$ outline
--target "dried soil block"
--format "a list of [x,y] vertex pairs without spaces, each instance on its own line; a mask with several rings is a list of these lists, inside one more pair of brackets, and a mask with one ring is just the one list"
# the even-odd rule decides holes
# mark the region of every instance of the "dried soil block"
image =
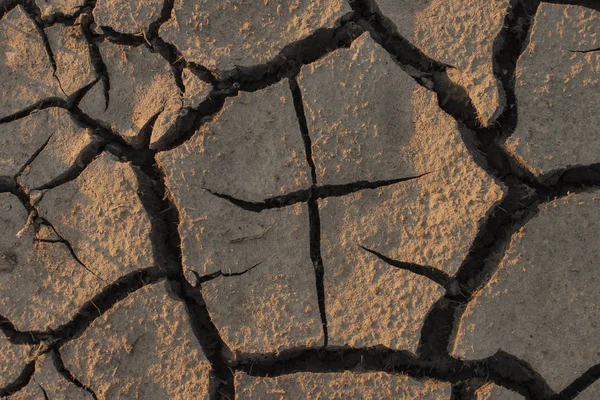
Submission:
[[106,314],[96,320],[92,324],[78,340],[67,344],[62,352],[64,361],[73,375],[90,388],[101,398],[137,399],[144,398],[170,399],[207,398],[209,366],[192,332],[183,304],[170,298],[161,282],[139,290],[117,304]]
[[[513,237],[510,247],[497,272],[489,283],[468,306],[458,331],[455,355],[473,360],[494,354],[499,348],[529,362],[547,381],[554,390],[560,391],[594,365],[600,363],[600,348],[596,339],[600,331],[598,320],[600,313],[600,288],[596,271],[600,238],[598,234],[600,223],[598,208],[600,201],[598,192],[574,195],[542,206],[539,214]],[[586,395],[598,397],[600,393],[597,386],[588,389]]]
[[238,65],[250,65],[263,63],[271,59],[286,45],[307,36],[313,32],[316,27],[329,27],[350,8],[341,0],[320,0],[264,1],[248,2],[244,1],[216,2],[209,0],[176,0],[171,19],[160,29],[160,35],[167,41],[174,44],[183,54],[187,60],[197,62],[211,69],[226,70]]
[[519,125],[509,141],[509,148],[538,174],[571,165],[597,163],[600,148],[596,139],[600,133],[600,114],[597,106],[600,102],[600,51],[582,52],[600,47],[600,12],[578,6],[567,6],[542,3],[536,17],[530,42],[527,49],[518,62],[516,92],[519,104]]
[[390,59],[389,55],[365,34],[347,50],[340,50],[306,68],[300,75],[318,180],[325,185],[390,179],[431,173],[416,180],[319,201],[321,209],[322,254],[325,271],[325,284],[332,344],[357,346],[382,345],[416,351],[422,323],[431,306],[444,292],[439,286],[424,278],[405,271],[395,269],[362,250],[359,244],[399,260],[433,266],[451,274],[456,271],[477,231],[478,221],[501,196],[501,189],[473,163],[463,144],[454,121],[438,109],[434,97],[421,88]]
[[205,295],[208,306],[226,342],[235,352],[264,352],[296,346],[310,346],[321,341],[321,326],[318,314],[313,267],[309,254],[309,221],[305,205],[297,204],[289,207],[256,213],[242,209],[210,193],[221,193],[250,201],[254,201],[307,188],[309,170],[289,88],[285,82],[256,93],[243,94],[228,101],[223,111],[210,123],[201,128],[187,143],[175,150],[159,154],[159,159],[167,174],[167,183],[182,214],[180,228],[185,269],[204,274],[220,270],[226,272],[240,272],[260,263],[256,268],[244,276],[218,279],[205,285]]
[[2,44],[0,55],[0,115],[3,116],[11,114],[37,101],[47,97],[61,94],[57,81],[53,78],[51,64],[43,46],[43,42],[34,25],[20,7],[16,7],[6,14],[0,21],[0,36]]
[[395,24],[400,34],[429,56],[439,61],[456,67],[459,71],[458,82],[466,87],[484,122],[488,121],[504,103],[503,94],[493,73],[493,60],[495,40],[501,30],[510,2],[509,0],[461,0],[448,2],[443,0],[378,0],[380,11]]

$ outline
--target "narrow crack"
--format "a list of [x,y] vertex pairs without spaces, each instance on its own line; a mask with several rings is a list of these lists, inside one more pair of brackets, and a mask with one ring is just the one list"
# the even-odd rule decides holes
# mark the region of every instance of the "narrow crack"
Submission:
[[44,400],[50,400],[50,399],[46,391],[41,385],[42,384],[38,384],[38,386],[42,392],[42,394],[44,398]]
[[73,164],[69,166],[69,168],[48,182],[34,189],[37,190],[49,190],[57,187],[77,179],[84,170],[99,156],[103,153],[105,147],[108,143],[107,139],[96,137],[92,137],[91,142],[83,148],[77,156]]
[[460,289],[457,282],[449,275],[445,272],[436,268],[429,266],[417,265],[419,264],[405,262],[394,260],[386,256],[375,251],[359,245],[364,250],[374,255],[388,264],[397,268],[409,271],[413,273],[427,278],[441,286],[447,290],[452,294],[456,295],[459,294]]
[[298,84],[296,76],[289,79],[289,85],[292,95],[296,114],[299,124],[305,150],[306,161],[310,168],[312,185],[317,186],[317,177],[316,168],[312,153],[312,144],[306,118],[301,90]]
[[84,303],[70,321],[46,332],[37,335],[33,332],[34,343],[38,343],[48,337],[55,339],[55,345],[59,347],[68,341],[74,340],[81,336],[93,321],[103,315],[116,304],[138,290],[167,278],[169,274],[164,270],[157,267],[150,267],[133,271],[119,278],[109,285],[105,287],[91,299]]
[[317,300],[323,335],[323,346],[327,347],[329,340],[324,276],[325,272],[321,249],[321,225],[317,192],[317,177],[316,168],[312,153],[312,146],[311,139],[307,123],[301,89],[298,84],[296,76],[289,78],[288,82],[293,99],[295,111],[304,145],[305,157],[311,173],[311,187],[306,194],[299,194],[298,199],[305,199],[307,206],[309,221],[309,252],[315,275],[315,281],[317,296]]
[[108,108],[110,97],[110,79],[107,67],[103,60],[101,52],[96,40],[96,35],[94,32],[92,27],[94,23],[93,10],[96,4],[96,0],[88,2],[85,9],[81,14],[81,29],[87,44],[90,62],[98,78],[102,81],[103,89],[103,93],[105,101],[105,112]]
[[224,199],[237,206],[247,211],[258,213],[266,210],[287,207],[299,203],[306,203],[313,197],[316,199],[324,199],[332,197],[342,197],[357,192],[368,189],[372,190],[400,183],[418,179],[429,174],[428,172],[420,175],[386,180],[370,181],[358,181],[346,184],[316,186],[269,198],[259,202],[255,202],[239,199],[229,195],[212,191],[206,188],[203,189],[215,196]]
[[51,353],[53,364],[55,368],[59,375],[72,384],[78,388],[83,390],[87,392],[91,395],[94,400],[98,400],[97,396],[93,390],[84,384],[71,373],[66,367],[63,360],[59,350],[55,348],[49,352]]
[[41,17],[41,11],[35,2],[35,0],[22,0],[21,4],[23,9],[25,13],[34,24],[39,34],[46,52],[53,71],[53,75],[58,81],[57,72],[57,66],[54,54],[47,35],[45,31],[45,25]]

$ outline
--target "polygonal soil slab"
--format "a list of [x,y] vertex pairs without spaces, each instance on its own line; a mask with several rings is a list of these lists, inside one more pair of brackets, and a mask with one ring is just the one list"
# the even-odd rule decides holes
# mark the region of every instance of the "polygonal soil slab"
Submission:
[[[475,165],[466,150],[454,121],[438,109],[434,95],[417,86],[366,33],[347,50],[340,50],[302,70],[299,82],[305,102],[318,184],[343,184],[360,181],[377,181],[431,173],[415,180],[319,201],[322,239],[321,249],[325,271],[326,304],[332,344],[359,346],[382,344],[395,348],[416,350],[422,321],[432,304],[443,292],[437,285],[426,279],[386,265],[357,246],[362,245],[399,260],[433,266],[452,274],[459,268],[477,231],[478,221],[501,195],[501,189]],[[373,83],[372,76],[385,77]]]
[[87,266],[105,280],[111,282],[129,271],[154,265],[149,237],[150,223],[137,195],[137,181],[130,166],[120,163],[112,155],[102,155],[90,164],[76,180],[45,192],[39,204],[40,214],[50,220],[61,234],[70,241],[76,254]]
[[359,373],[345,372],[334,374],[327,373],[321,374],[301,373],[285,376],[265,378],[257,378],[241,373],[236,373],[236,393],[243,399],[263,399],[267,400],[284,399],[372,399],[389,398],[406,400],[415,399],[440,400],[450,398],[450,387],[446,384],[441,384],[431,381],[418,381],[402,376],[393,376],[380,373]]
[[156,113],[163,110],[155,125],[154,138],[158,138],[172,121],[182,107],[194,105],[199,101],[197,97],[202,97],[206,87],[188,74],[184,83],[188,83],[185,96],[181,95],[170,67],[168,63],[157,54],[152,53],[144,47],[135,47],[119,46],[109,43],[99,45],[103,60],[106,65],[110,79],[109,104],[106,110],[103,88],[103,84],[97,84],[81,102],[81,107],[84,112],[111,125],[117,132],[126,137],[133,137],[145,123]]
[[[457,335],[455,354],[469,359],[486,357],[501,349],[530,363],[547,381],[551,388],[559,392],[591,367],[600,362],[600,348],[598,344],[600,307],[600,292],[596,270],[600,244],[598,233],[600,218],[598,211],[600,196],[596,193],[588,193],[557,200],[542,207],[538,215],[514,236],[509,249],[497,272],[488,285],[467,308]],[[600,392],[595,392],[593,396],[598,397]]]
[[498,84],[493,74],[492,58],[494,50],[495,40],[503,25],[505,15],[509,10],[509,0],[459,0],[455,1],[433,0],[378,0],[377,2],[382,13],[394,22],[399,33],[410,41],[423,52],[432,58],[455,67],[461,72],[460,79],[467,89],[482,117],[485,122],[494,115],[498,107],[503,105],[502,93],[499,93]]
[[238,65],[251,65],[263,63],[272,58],[286,45],[309,35],[318,27],[330,27],[348,8],[343,0],[322,0],[310,1],[306,0],[245,2],[237,0],[228,2],[216,2],[208,0],[176,0],[171,19],[163,25],[159,33],[167,41],[175,44],[188,61],[192,61],[202,64],[210,69],[226,70]]
[[56,74],[62,88],[67,94],[71,94],[94,79],[94,74],[90,64],[90,57],[85,39],[79,27],[72,27],[56,25],[45,30],[48,36],[49,42],[53,52],[57,67]]
[[0,36],[2,40],[2,52],[0,52],[0,109],[3,116],[17,111],[41,99],[55,95],[61,95],[57,81],[53,78],[51,65],[41,39],[33,23],[21,9],[17,6],[0,20]]
[[157,19],[160,15],[163,3],[163,0],[140,0],[135,2],[127,0],[98,0],[93,12],[96,23],[100,26],[108,26],[119,32],[130,33],[140,33],[145,31],[151,22]]
[[0,388],[5,388],[17,379],[19,375],[28,362],[29,346],[19,346],[13,345],[0,333]]
[[[172,151],[159,154],[159,160],[167,175],[167,184],[182,215],[180,229],[185,268],[202,274],[217,271],[240,272],[260,263],[255,269],[243,276],[216,280],[205,285],[205,296],[208,307],[227,344],[235,351],[253,352],[313,345],[321,339],[320,323],[317,310],[313,267],[309,255],[308,217],[305,208],[301,205],[255,213],[241,208],[211,193],[218,193],[252,201],[296,191],[308,187],[308,169],[290,91],[286,83],[280,83],[257,93],[241,94],[227,102],[223,111],[210,123],[202,127],[187,143]],[[262,332],[258,336],[250,332]]]
[[48,327],[54,327],[67,321],[80,305],[99,290],[104,282],[76,261],[65,244],[58,242],[37,242],[41,239],[56,240],[56,236],[46,227],[41,227],[39,234],[35,234],[33,225],[25,229],[28,213],[15,196],[7,194],[0,194],[0,221],[2,225],[0,252],[0,289],[3,293],[0,297],[0,312],[21,330],[44,330]]
[[[4,125],[0,125],[1,130],[5,125],[8,129],[18,127],[18,131],[13,133],[14,137],[10,138],[11,142],[15,139],[32,136],[36,142],[40,142],[38,149],[42,149],[23,170],[18,179],[20,183],[27,187],[30,191],[56,181],[58,177],[67,172],[72,166],[77,164],[76,159],[83,149],[92,142],[89,130],[78,127],[71,119],[67,111],[60,109],[49,109],[35,114],[19,121]],[[34,151],[30,148],[28,158],[34,155]]]
[[175,301],[168,296],[161,282],[139,290],[117,304],[104,315],[93,322],[81,337],[69,343],[61,350],[65,364],[74,376],[91,389],[101,398],[137,399],[142,398],[171,399],[206,398],[208,390],[208,380],[209,366],[190,327],[183,304]]
[[73,400],[93,400],[92,394],[83,389],[78,387],[71,383],[57,372],[51,354],[45,354],[36,359],[35,372],[28,385],[9,398],[13,400],[45,399],[44,394],[50,399]]
[[509,147],[527,164],[538,173],[571,165],[597,163],[600,146],[595,138],[599,135],[600,117],[597,106],[600,102],[600,51],[580,52],[600,47],[600,12],[578,6],[566,6],[542,3],[536,15],[529,46],[518,62],[516,91],[519,108],[519,123],[515,132],[509,140]]

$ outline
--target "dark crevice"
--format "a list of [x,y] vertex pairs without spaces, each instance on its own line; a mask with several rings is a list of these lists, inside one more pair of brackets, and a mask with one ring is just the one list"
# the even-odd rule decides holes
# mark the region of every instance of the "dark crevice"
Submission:
[[7,397],[12,395],[16,393],[28,385],[32,378],[35,372],[36,363],[34,359],[33,361],[29,361],[16,379],[0,389],[0,397]]
[[394,260],[386,256],[375,251],[359,245],[359,247],[372,254],[388,264],[397,268],[409,271],[415,274],[426,277],[444,288],[454,295],[458,294],[460,290],[457,283],[453,278],[443,271],[433,267],[420,265],[413,263],[405,262]]
[[85,146],[77,156],[73,163],[69,168],[47,183],[36,188],[36,190],[47,190],[55,188],[59,186],[77,179],[84,170],[99,156],[103,153],[105,147],[108,143],[106,139],[94,136],[89,144]]
[[498,267],[502,256],[507,248],[511,238],[537,211],[538,200],[527,191],[509,188],[508,194],[496,205],[490,211],[481,225],[464,261],[459,268],[454,277],[461,289],[460,295],[454,295],[447,293],[435,303],[425,319],[422,330],[418,353],[423,360],[436,360],[448,358],[451,350],[453,337],[465,307],[472,298],[474,292],[483,287]]
[[42,392],[42,394],[44,398],[44,400],[50,400],[50,399],[46,391],[41,385],[42,384],[38,384],[38,386]]
[[13,179],[17,180],[23,173],[37,158],[43,151],[47,146],[52,138],[54,134],[54,132],[52,132],[42,144],[26,161],[19,170]]
[[153,38],[157,36],[160,29],[163,24],[167,22],[171,18],[171,14],[173,10],[174,4],[174,0],[164,0],[159,17],[155,20],[151,22],[147,31],[146,32],[146,36],[148,41],[152,41]]
[[220,335],[206,306],[202,293],[201,287],[193,287],[185,278],[183,274],[181,239],[178,231],[180,219],[178,210],[166,186],[164,172],[157,164],[155,158],[143,164],[133,168],[138,184],[138,197],[151,221],[151,232],[150,236],[155,264],[170,272],[168,283],[169,288],[184,303],[192,329],[206,357],[211,365],[211,376],[210,395],[211,399],[231,399],[235,398],[233,373],[227,366],[225,355],[229,350]]
[[16,7],[21,4],[21,0],[0,0],[0,20],[9,12],[13,10]]
[[529,44],[529,38],[536,13],[540,3],[540,0],[511,0],[501,30],[494,41],[492,58],[493,74],[500,84],[499,88],[503,93],[505,103],[504,109],[490,125],[497,127],[495,135],[505,139],[513,133],[518,123],[518,107],[515,89],[517,64],[520,57]]
[[54,54],[47,35],[45,31],[45,25],[41,17],[41,11],[35,2],[35,0],[22,0],[22,6],[25,13],[34,24],[42,41],[50,63],[52,68],[54,77],[58,80],[58,78],[56,74],[57,70],[57,66]]
[[329,341],[327,315],[326,310],[326,302],[324,276],[324,266],[321,253],[321,238],[320,217],[317,197],[313,194],[307,199],[307,204],[309,220],[309,249],[311,259],[315,273],[315,279],[319,312],[322,326],[323,338],[323,346],[327,346]]
[[430,174],[426,173],[420,175],[396,179],[373,181],[359,181],[346,184],[316,186],[282,195],[268,198],[260,202],[256,202],[241,200],[225,194],[214,192],[205,188],[203,189],[216,196],[222,198],[243,209],[249,211],[259,213],[266,210],[287,207],[299,203],[307,203],[312,196],[316,199],[324,199],[332,197],[340,197],[354,193],[363,190],[371,189],[372,190],[420,178]]
[[0,118],[0,124],[10,123],[27,117],[36,112],[51,108],[61,108],[71,112],[75,110],[83,98],[98,80],[94,80],[69,96],[68,96],[66,100],[58,97],[51,97],[39,100],[33,104],[7,116]]
[[555,198],[563,197],[573,193],[579,193],[596,189],[600,186],[600,162],[594,164],[579,166],[573,166],[548,172],[539,178],[544,187],[537,192],[542,201],[549,201]]
[[551,400],[569,400],[574,399],[581,393],[591,386],[591,385],[600,380],[600,364],[596,364],[596,365],[590,368],[578,378],[559,393],[552,397],[551,396]]
[[482,380],[476,380],[474,381],[465,381],[457,383],[452,385],[451,392],[451,400],[478,400],[478,396],[477,392],[481,385]]
[[26,117],[38,111],[44,110],[50,108],[59,108],[68,109],[68,105],[67,101],[61,98],[55,97],[51,97],[49,98],[43,99],[21,110],[7,116],[0,118],[0,124],[8,123],[13,122]]
[[79,388],[87,392],[92,396],[94,400],[97,400],[98,398],[94,391],[92,389],[85,385],[70,372],[66,367],[60,353],[59,349],[53,349],[50,353],[52,357],[53,364],[57,372],[61,376],[70,383]]
[[573,50],[570,52],[579,53],[588,53],[593,52],[600,51],[600,47],[591,49],[583,50]]
[[166,272],[156,267],[150,267],[144,269],[136,270],[125,275],[105,287],[91,299],[84,303],[70,321],[54,329],[49,329],[45,331],[19,331],[13,323],[4,316],[0,315],[0,329],[11,344],[18,345],[34,345],[47,342],[53,348],[58,348],[68,341],[74,340],[81,336],[93,321],[104,314],[116,304],[138,290],[144,287],[162,280],[168,277]]
[[71,243],[60,234],[55,227],[44,218],[43,217],[41,223],[49,227],[60,239],[42,239],[36,238],[36,241],[42,243],[57,243],[61,244],[65,246],[76,263],[77,263],[90,273],[103,282],[108,283],[107,281],[92,270],[78,257]]
[[151,145],[151,149],[158,151],[164,151],[171,150],[181,145],[191,138],[198,129],[205,123],[211,120],[223,107],[228,96],[224,95],[215,95],[210,95],[196,107],[192,108],[183,108],[183,112],[177,117],[175,121],[159,139]]
[[138,47],[142,45],[146,44],[146,40],[142,34],[137,34],[125,33],[119,32],[108,26],[100,26],[103,33],[99,35],[110,42],[115,44],[133,47]]
[[189,271],[196,277],[196,282],[194,287],[198,287],[202,284],[213,280],[220,277],[235,277],[244,275],[263,263],[258,263],[246,269],[239,272],[224,272],[220,270],[207,274],[200,276],[194,269]]
[[470,361],[451,359],[441,362],[427,362],[406,351],[390,349],[382,346],[364,348],[336,347],[285,350],[277,354],[261,355],[244,354],[238,356],[237,361],[231,365],[233,369],[244,372],[252,376],[265,377],[277,377],[301,372],[322,373],[335,373],[350,371],[357,373],[376,372],[404,375],[419,379],[434,379],[441,382],[458,383],[477,380],[494,383],[514,391],[530,399],[547,399],[554,394],[542,377],[533,370],[529,364],[507,353],[500,351],[485,359]]
[[296,114],[299,124],[305,150],[306,160],[310,168],[311,174],[311,180],[313,185],[317,185],[317,177],[316,168],[312,154],[312,144],[308,128],[304,107],[301,90],[298,84],[296,77],[289,78],[289,85],[292,95]]
[[85,0],[83,4],[74,8],[76,10],[70,14],[66,14],[62,12],[56,12],[49,15],[43,18],[44,25],[47,27],[52,26],[59,24],[67,26],[72,26],[76,24],[78,19],[82,14],[91,12],[94,8],[96,4],[96,0]]
[[56,346],[59,346],[68,341],[74,340],[81,336],[89,326],[94,321],[108,311],[116,304],[138,290],[167,278],[168,274],[165,270],[157,267],[149,267],[147,268],[133,271],[119,278],[109,285],[105,287],[91,299],[84,303],[77,313],[72,317],[70,321],[56,328],[48,331],[41,335],[31,335],[36,339],[35,342],[39,342],[48,336],[56,340]]
[[93,14],[93,8],[95,5],[95,0],[89,8],[81,15],[81,29],[86,41],[90,62],[98,78],[102,81],[103,89],[103,93],[105,101],[104,107],[106,111],[108,108],[110,97],[110,79],[107,67],[103,60],[100,49],[95,39],[96,35],[93,30],[94,19]]
[[210,378],[209,393],[211,399],[235,399],[234,380],[233,371],[228,367],[227,362],[226,354],[230,354],[230,350],[221,337],[219,332],[210,315],[203,297],[201,287],[194,287],[182,277],[170,281],[172,289],[184,303],[189,319],[192,330],[202,349],[203,354],[210,363],[212,369]]
[[142,127],[139,131],[136,137],[136,142],[134,146],[140,149],[149,149],[154,128],[155,123],[161,114],[165,109],[161,107],[158,112],[155,113]]
[[354,21],[355,15],[351,13],[342,17],[333,28],[320,28],[305,38],[284,47],[278,55],[266,63],[248,67],[240,66],[221,73],[222,78],[215,84],[215,88],[219,91],[235,89],[237,91],[253,92],[265,88],[278,82],[285,78],[290,78],[296,76],[302,66],[310,64],[322,58],[333,51],[343,48],[348,48],[365,30]]

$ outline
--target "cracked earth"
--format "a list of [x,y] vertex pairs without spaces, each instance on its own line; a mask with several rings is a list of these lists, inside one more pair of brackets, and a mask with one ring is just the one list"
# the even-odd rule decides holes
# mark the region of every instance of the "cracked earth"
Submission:
[[295,0],[291,1],[119,0],[0,0],[0,397],[19,399],[477,399],[600,399],[600,283],[596,273],[600,254],[600,112],[600,2],[596,0]]

